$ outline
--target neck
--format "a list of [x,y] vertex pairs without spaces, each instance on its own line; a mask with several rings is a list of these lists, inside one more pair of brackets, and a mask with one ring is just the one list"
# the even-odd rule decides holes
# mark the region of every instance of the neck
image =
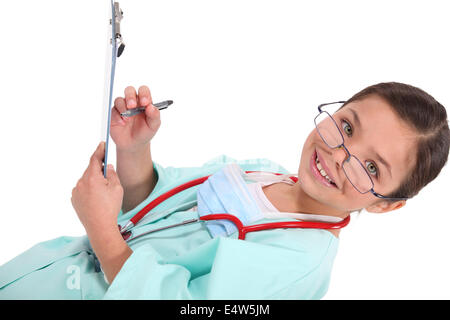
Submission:
[[300,183],[297,182],[290,188],[289,193],[290,201],[295,208],[297,213],[298,212],[314,214],[326,215],[343,218],[346,218],[351,212],[339,210],[335,208],[311,198],[308,194],[305,193]]
[[[280,212],[295,212],[309,214],[316,214],[332,216],[343,218],[346,218],[349,214],[349,212],[344,212],[337,210],[334,208],[323,204],[312,198],[304,192],[299,183],[298,182],[291,186],[284,183],[278,183],[263,187],[263,190],[269,200]],[[340,229],[331,229],[327,231],[332,233],[335,237],[339,237]]]

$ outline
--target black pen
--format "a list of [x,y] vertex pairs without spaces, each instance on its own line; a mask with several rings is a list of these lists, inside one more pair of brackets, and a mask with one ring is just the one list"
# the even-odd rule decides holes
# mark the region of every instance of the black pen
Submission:
[[[138,114],[144,112],[146,107],[137,107],[139,108],[130,109],[122,113],[120,113],[121,116],[126,117],[130,117]],[[153,106],[154,106],[160,110],[162,110],[167,108],[174,102],[171,100],[167,100],[165,101],[153,104]]]

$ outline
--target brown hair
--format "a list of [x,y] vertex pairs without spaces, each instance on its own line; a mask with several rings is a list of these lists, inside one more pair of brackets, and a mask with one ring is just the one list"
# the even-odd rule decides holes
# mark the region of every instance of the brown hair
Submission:
[[417,135],[416,163],[410,175],[408,175],[398,188],[388,195],[388,197],[406,197],[411,198],[418,194],[418,192],[430,182],[436,178],[446,163],[449,155],[450,135],[446,111],[444,107],[430,95],[424,91],[416,87],[401,83],[391,82],[377,84],[367,87],[350,98],[343,106],[353,101],[361,100],[371,95],[375,95],[385,100],[403,121],[416,131]]

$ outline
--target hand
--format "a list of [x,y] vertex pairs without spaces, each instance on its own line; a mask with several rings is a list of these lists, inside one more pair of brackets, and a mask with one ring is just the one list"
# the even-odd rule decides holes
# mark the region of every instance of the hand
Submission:
[[[160,118],[160,111],[152,105],[152,97],[148,86],[140,86],[138,97],[134,87],[128,86],[125,90],[125,98],[119,97],[115,98],[114,106],[112,110],[111,121],[110,134],[116,145],[117,151],[135,151],[146,145],[154,136],[159,128],[161,123]],[[123,117],[119,114],[126,110],[146,106],[145,112],[131,117]]]
[[117,216],[121,209],[123,197],[123,189],[116,173],[111,165],[107,165],[107,178],[105,179],[103,175],[103,162],[105,151],[105,142],[102,141],[98,146],[93,155],[91,156],[89,165],[72,192],[71,202],[81,222],[88,233],[93,230],[101,230],[105,228],[117,228]]

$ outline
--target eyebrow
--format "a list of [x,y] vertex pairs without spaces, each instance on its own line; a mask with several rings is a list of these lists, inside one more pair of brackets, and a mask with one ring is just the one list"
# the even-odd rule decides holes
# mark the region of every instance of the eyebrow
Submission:
[[376,152],[375,153],[376,160],[383,164],[388,170],[389,173],[391,178],[392,178],[391,168],[388,162],[383,158]]
[[[391,167],[389,163],[383,158],[380,155],[380,154],[373,150],[373,148],[370,150],[373,151],[375,155],[377,161],[378,161],[384,165],[388,171],[390,175],[391,179],[392,178]],[[353,109],[349,108],[347,109],[352,113],[353,117],[353,121],[360,130],[361,130],[361,123],[360,119],[358,115]]]
[[352,114],[354,119],[353,120],[355,121],[353,121],[357,126],[359,128],[361,127],[361,123],[358,115],[353,109],[350,108],[347,110],[351,111]]

